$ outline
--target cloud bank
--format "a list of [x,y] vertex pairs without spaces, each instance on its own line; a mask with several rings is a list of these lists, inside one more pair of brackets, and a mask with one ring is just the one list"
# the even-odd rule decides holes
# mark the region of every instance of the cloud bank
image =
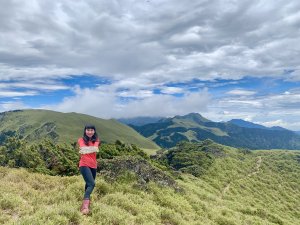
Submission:
[[[207,118],[225,120],[235,116],[266,124],[281,124],[287,127],[300,130],[300,125],[296,126],[299,108],[298,91],[290,87],[287,83],[300,83],[299,63],[300,53],[300,2],[295,0],[287,1],[234,0],[190,1],[160,0],[154,1],[118,0],[114,1],[94,0],[82,1],[60,0],[54,1],[17,0],[0,2],[0,110],[31,107],[40,107],[58,109],[62,111],[78,111],[101,117],[122,117],[148,115],[170,116],[187,113],[192,111],[206,113]],[[268,86],[264,89],[249,85],[243,87],[243,81],[249,77],[281,82],[282,88],[275,91]],[[54,103],[46,101],[38,106],[34,106],[27,101],[31,97],[50,94],[60,93],[61,98]],[[91,87],[80,85],[82,76],[91,79]],[[91,76],[108,81],[105,85],[95,83]],[[221,89],[225,82],[237,84],[231,88]],[[78,84],[71,83],[76,77],[80,77]],[[75,89],[71,94],[70,89]]]

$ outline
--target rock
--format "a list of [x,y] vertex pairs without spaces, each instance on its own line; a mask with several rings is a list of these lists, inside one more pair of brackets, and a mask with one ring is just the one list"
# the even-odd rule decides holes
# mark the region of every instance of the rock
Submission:
[[161,186],[166,186],[174,188],[176,190],[180,189],[177,184],[175,180],[169,175],[165,172],[157,168],[151,164],[145,159],[131,156],[120,156],[113,159],[103,159],[99,160],[98,172],[103,175],[107,178],[111,180],[115,180],[121,175],[125,172],[132,172],[136,175],[138,183],[137,185],[141,187],[145,187],[145,185],[151,181],[156,183]]

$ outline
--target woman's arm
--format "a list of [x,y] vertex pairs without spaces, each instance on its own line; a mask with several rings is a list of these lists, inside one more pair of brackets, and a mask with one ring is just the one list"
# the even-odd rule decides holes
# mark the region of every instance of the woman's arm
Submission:
[[80,147],[79,153],[82,154],[87,154],[95,152],[99,152],[99,150],[97,146],[82,146],[84,147]]

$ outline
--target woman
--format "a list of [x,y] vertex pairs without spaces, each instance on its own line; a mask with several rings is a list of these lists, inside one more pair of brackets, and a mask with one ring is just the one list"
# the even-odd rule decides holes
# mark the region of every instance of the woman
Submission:
[[96,129],[94,125],[86,125],[84,129],[83,137],[78,139],[78,143],[80,148],[79,152],[80,154],[79,168],[82,175],[85,181],[85,190],[83,202],[80,210],[82,214],[89,214],[90,196],[95,186],[95,182],[97,166],[96,153],[97,152],[99,151],[98,148],[100,144],[100,141],[97,134]]

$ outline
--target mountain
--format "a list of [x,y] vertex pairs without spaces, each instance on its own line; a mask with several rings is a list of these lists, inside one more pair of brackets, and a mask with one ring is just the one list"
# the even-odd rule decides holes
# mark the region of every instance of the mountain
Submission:
[[118,121],[125,124],[130,125],[141,126],[146,124],[158,122],[160,120],[164,118],[162,117],[135,117],[131,118],[121,118],[116,120]]
[[229,121],[228,122],[236,125],[241,127],[250,128],[255,128],[271,130],[288,130],[279,126],[267,127],[265,127],[265,126],[250,122],[240,119],[233,119]]
[[78,138],[82,136],[83,130],[85,124],[93,124],[97,127],[97,132],[102,142],[113,143],[117,140],[127,143],[134,144],[142,148],[151,149],[158,149],[159,147],[152,141],[142,136],[130,127],[112,119],[106,120],[84,114],[74,113],[64,113],[47,110],[14,110],[16,111],[11,111],[0,113],[0,143],[5,137],[5,135],[10,136],[16,134],[21,135],[26,140],[30,142],[37,142],[41,139],[46,137],[58,143],[72,143],[76,142]]
[[[250,123],[245,121],[221,122],[214,122],[207,119],[196,113],[192,113],[184,116],[178,116],[161,120],[155,123],[143,125],[144,126],[131,126],[144,136],[154,141],[160,146],[166,148],[174,147],[178,142],[183,141],[198,142],[207,139],[213,140],[219,143],[235,147],[239,147],[253,149],[300,149],[300,135],[298,135],[294,132],[286,129],[280,128],[266,129],[259,125]],[[240,124],[238,125],[234,124],[233,122]]]
[[250,128],[268,129],[267,127],[257,124],[250,122],[240,119],[233,119],[229,121],[228,122],[236,125],[241,127]]

